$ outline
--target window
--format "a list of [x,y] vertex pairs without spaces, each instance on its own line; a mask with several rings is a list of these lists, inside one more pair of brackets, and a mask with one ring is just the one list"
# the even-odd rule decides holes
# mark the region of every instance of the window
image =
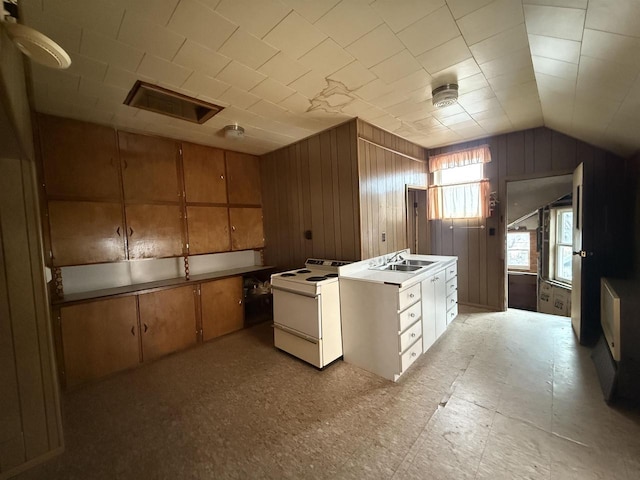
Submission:
[[530,256],[531,236],[529,232],[507,232],[507,264],[509,269],[530,270]]
[[552,247],[554,263],[553,268],[553,278],[564,283],[572,283],[572,246],[573,224],[573,213],[571,208],[554,209],[555,217],[555,234],[553,238],[554,243]]
[[491,160],[489,146],[485,145],[480,147],[429,157],[429,169],[433,176],[434,183],[429,189],[429,219],[457,218],[455,219],[488,217],[488,196],[489,182],[483,178],[483,165]]

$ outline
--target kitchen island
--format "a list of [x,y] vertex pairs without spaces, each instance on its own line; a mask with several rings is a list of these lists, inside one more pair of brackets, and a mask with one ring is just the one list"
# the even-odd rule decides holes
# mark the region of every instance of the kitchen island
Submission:
[[344,361],[348,362],[393,381],[397,381],[422,353],[426,352],[442,333],[457,314],[457,256],[411,255],[408,249],[354,263],[342,268],[340,275],[341,309]]

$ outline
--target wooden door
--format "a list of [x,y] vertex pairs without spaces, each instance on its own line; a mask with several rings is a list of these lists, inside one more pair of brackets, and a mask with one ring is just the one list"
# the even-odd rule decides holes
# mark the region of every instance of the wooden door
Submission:
[[69,196],[89,199],[120,200],[119,161],[115,131],[111,128],[83,122],[44,115],[38,115],[38,125],[43,164],[45,188],[48,196]]
[[243,295],[243,282],[242,277],[231,277],[225,279],[204,283],[201,286],[202,323],[203,335],[203,342],[225,334],[242,329],[244,324]]
[[183,143],[183,164],[186,201],[193,203],[214,203],[227,204],[227,191],[225,173],[224,151],[214,148],[188,143]]
[[193,255],[220,252],[230,251],[229,219],[228,208],[224,207],[202,206],[187,206],[187,218],[189,238],[189,254]]
[[126,202],[177,202],[181,200],[182,191],[178,179],[178,167],[179,147],[177,142],[164,138],[135,134],[119,131],[118,136],[124,188],[124,197]]
[[229,204],[261,205],[261,191],[259,158],[254,156],[235,152],[225,151],[228,182]]
[[180,205],[151,205],[137,204],[126,206],[126,213],[129,259],[175,257],[183,254],[183,223]]
[[67,387],[72,387],[139,364],[139,345],[136,303],[135,295],[119,298],[74,305],[61,308],[61,326],[64,357],[64,368]]
[[571,300],[571,316],[573,329],[578,339],[582,341],[581,333],[582,325],[582,267],[583,255],[582,233],[584,218],[584,214],[583,210],[584,204],[583,189],[584,177],[583,164],[580,164],[575,170],[573,176],[573,242],[572,273]]
[[264,235],[262,215],[262,208],[230,208],[229,211],[231,227],[231,232],[232,250],[244,250],[264,247]]
[[50,201],[48,205],[53,266],[76,265],[120,261],[125,259],[124,236],[125,236],[121,203],[115,203],[57,201]]
[[139,295],[139,306],[142,341],[142,357],[145,362],[178,350],[184,349],[195,344],[197,340],[196,327],[196,288],[192,286],[175,288]]

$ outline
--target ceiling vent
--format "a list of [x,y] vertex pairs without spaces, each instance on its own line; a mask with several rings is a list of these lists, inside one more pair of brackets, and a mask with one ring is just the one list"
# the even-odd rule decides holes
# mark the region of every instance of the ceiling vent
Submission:
[[435,107],[441,108],[452,105],[457,102],[458,96],[458,84],[446,84],[436,88],[432,92],[432,100]]
[[224,109],[223,107],[190,97],[164,88],[137,80],[124,102],[124,104],[157,113],[189,121],[195,123],[202,124]]

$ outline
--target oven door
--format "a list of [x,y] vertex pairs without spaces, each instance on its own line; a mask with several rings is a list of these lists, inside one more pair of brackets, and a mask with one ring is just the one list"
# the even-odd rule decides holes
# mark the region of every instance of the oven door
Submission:
[[294,291],[280,287],[272,286],[273,297],[274,323],[307,336],[317,339],[322,339],[321,320],[321,299],[320,294],[317,295]]

